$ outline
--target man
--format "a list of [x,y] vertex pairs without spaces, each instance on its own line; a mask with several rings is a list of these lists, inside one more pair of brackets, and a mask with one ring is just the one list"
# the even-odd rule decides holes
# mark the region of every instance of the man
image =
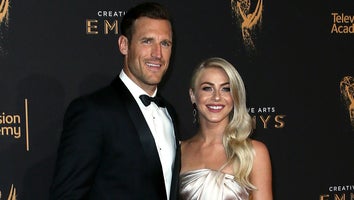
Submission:
[[[178,193],[178,179],[180,167],[180,151],[174,129],[175,115],[173,108],[161,98],[157,92],[157,87],[168,68],[172,47],[172,26],[168,13],[164,7],[156,3],[143,3],[129,10],[123,18],[121,25],[121,35],[118,40],[119,48],[124,57],[124,66],[119,76],[114,80],[112,84],[90,95],[79,98],[71,103],[64,118],[64,126],[59,147],[55,174],[50,194],[52,199],[127,199],[131,200],[138,199],[154,200],[177,199]],[[150,97],[156,97],[157,101],[149,102]],[[166,107],[157,107],[161,102]]]

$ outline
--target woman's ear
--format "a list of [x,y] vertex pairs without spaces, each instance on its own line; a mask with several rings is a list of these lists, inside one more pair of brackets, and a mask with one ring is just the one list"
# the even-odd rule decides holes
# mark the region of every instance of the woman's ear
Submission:
[[190,100],[191,98],[191,102],[193,105],[196,101],[195,102],[195,97],[194,92],[192,88],[189,89]]
[[122,35],[118,38],[118,44],[120,52],[124,55],[127,55],[128,51],[128,38]]

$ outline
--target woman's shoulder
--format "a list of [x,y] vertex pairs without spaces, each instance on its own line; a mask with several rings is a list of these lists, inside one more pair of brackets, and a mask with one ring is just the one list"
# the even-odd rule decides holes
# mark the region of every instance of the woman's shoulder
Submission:
[[256,156],[257,157],[261,156],[262,157],[264,156],[269,157],[269,152],[267,146],[262,142],[257,140],[253,140],[252,138],[251,142],[255,152]]
[[196,135],[193,136],[187,139],[183,140],[180,141],[180,143],[181,147],[188,146],[196,142]]

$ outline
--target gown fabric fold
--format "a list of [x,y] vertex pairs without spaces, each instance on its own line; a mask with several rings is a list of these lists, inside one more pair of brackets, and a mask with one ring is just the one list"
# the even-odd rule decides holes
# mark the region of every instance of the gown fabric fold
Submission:
[[180,174],[180,199],[183,200],[249,200],[249,194],[246,188],[243,187],[235,181],[233,175],[224,173],[220,171],[208,169],[200,169],[196,170],[190,171]]

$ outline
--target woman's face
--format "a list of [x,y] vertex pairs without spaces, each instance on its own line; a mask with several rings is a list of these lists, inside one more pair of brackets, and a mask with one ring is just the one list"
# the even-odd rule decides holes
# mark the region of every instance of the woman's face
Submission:
[[218,123],[222,122],[226,124],[229,122],[229,115],[233,108],[233,101],[232,96],[230,90],[230,86],[229,79],[227,75],[223,69],[216,67],[209,67],[202,70],[196,80],[194,91],[190,90],[190,95],[192,103],[196,103],[199,115],[199,119],[200,123]]

